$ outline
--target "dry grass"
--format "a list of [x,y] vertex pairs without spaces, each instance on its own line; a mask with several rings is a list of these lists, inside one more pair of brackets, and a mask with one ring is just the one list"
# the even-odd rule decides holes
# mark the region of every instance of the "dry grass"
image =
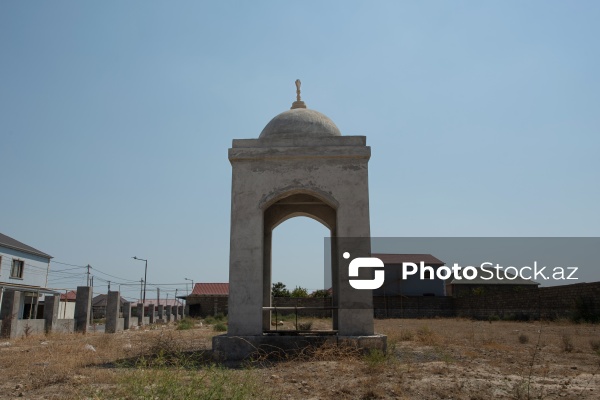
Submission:
[[600,399],[600,334],[600,326],[587,324],[506,322],[502,321],[485,322],[460,319],[433,319],[429,320],[376,320],[376,331],[388,335],[388,354],[374,351],[366,355],[352,347],[325,346],[306,350],[276,362],[257,362],[245,368],[224,368],[213,365],[209,350],[213,331],[210,325],[175,331],[174,325],[153,329],[113,334],[69,334],[28,337],[10,341],[10,346],[0,346],[0,371],[5,378],[0,386],[0,398],[12,398],[21,395],[27,398],[172,398],[177,399],[218,398],[303,398],[377,399],[381,398],[422,399],[452,398],[457,399],[524,399],[543,398]]

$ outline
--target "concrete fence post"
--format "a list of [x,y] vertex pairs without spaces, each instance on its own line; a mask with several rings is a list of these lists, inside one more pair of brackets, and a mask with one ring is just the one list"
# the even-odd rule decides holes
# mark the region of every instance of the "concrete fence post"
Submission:
[[120,304],[120,295],[119,291],[109,291],[107,296],[106,311],[106,318],[105,333],[116,333],[118,329],[119,308]]
[[44,310],[43,314],[45,322],[45,329],[46,333],[50,333],[56,329],[57,322],[60,302],[60,295],[46,295],[44,301]]
[[154,323],[155,313],[155,307],[153,303],[150,303],[148,306],[148,310],[149,324],[153,324]]
[[143,326],[144,322],[144,304],[142,303],[137,303],[137,310],[138,326]]
[[157,314],[157,321],[163,322],[164,318],[164,305],[159,304],[157,308],[158,309]]
[[132,309],[131,302],[125,302],[123,305],[124,330],[126,330],[130,329],[131,317],[131,313]]
[[166,305],[165,310],[166,308],[166,321],[169,322],[171,321],[172,315],[172,306],[170,305]]
[[17,334],[17,325],[19,309],[20,309],[21,293],[14,290],[6,290],[3,295],[0,310],[0,316],[2,320],[2,324],[0,332],[0,337],[5,338],[15,338]]
[[90,322],[91,312],[92,292],[92,288],[88,286],[79,286],[76,293],[75,316],[75,331],[78,332],[87,333],[88,327]]
[[177,307],[176,305],[172,307],[172,312],[174,321],[177,321],[179,319],[178,316],[178,305]]

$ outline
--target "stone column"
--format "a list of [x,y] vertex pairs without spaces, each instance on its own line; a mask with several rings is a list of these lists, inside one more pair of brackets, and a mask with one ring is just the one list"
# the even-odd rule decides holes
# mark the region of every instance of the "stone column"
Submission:
[[177,307],[176,305],[172,307],[172,312],[174,321],[176,321],[180,318],[178,318],[178,314],[177,309],[178,311],[178,305]]
[[123,305],[124,330],[126,330],[130,329],[131,317],[131,303],[126,301]]
[[154,323],[155,313],[155,307],[153,303],[150,303],[148,306],[148,310],[149,324],[153,324]]
[[143,326],[144,318],[143,320],[144,314],[144,307],[143,303],[137,303],[137,310],[138,326]]
[[164,305],[160,304],[159,304],[157,308],[158,308],[157,315],[157,321],[162,322],[163,322],[164,318]]
[[77,288],[75,310],[75,331],[85,333],[87,332],[90,320],[91,312],[92,292],[92,288],[88,286],[81,286]]
[[120,304],[120,295],[119,291],[109,291],[107,296],[106,311],[106,318],[105,333],[116,333],[118,329],[119,308]]
[[56,327],[58,316],[60,300],[60,295],[46,295],[44,302],[44,311],[45,329],[46,333],[50,333],[52,331],[56,329]]
[[166,308],[166,321],[169,322],[171,321],[172,315],[172,306],[170,305],[166,305],[165,310]]
[[3,338],[15,338],[17,334],[17,323],[20,306],[21,296],[21,292],[13,290],[5,290],[3,294],[0,312],[0,316],[2,320],[0,335]]

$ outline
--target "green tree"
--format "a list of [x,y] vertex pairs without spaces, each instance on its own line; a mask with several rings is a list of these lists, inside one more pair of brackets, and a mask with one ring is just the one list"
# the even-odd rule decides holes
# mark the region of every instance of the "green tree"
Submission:
[[290,297],[290,292],[286,287],[286,285],[281,282],[276,282],[278,283],[273,283],[272,288],[272,297]]
[[322,289],[314,291],[310,295],[310,297],[317,298],[326,298],[331,297],[331,293],[328,290]]
[[306,288],[301,288],[303,287],[296,286],[296,287],[291,293],[291,297],[300,298],[304,298],[308,297],[308,292]]

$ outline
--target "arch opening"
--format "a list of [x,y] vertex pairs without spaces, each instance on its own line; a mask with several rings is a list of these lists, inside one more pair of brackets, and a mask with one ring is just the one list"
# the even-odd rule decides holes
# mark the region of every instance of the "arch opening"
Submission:
[[[273,257],[272,250],[274,229],[286,221],[296,217],[306,217],[321,223],[329,232],[330,237],[336,237],[336,225],[337,211],[330,205],[315,196],[305,193],[294,193],[281,197],[264,210],[263,298],[263,332],[270,333],[276,332],[283,334],[290,331],[303,332],[310,330],[321,332],[334,332],[337,327],[337,323],[335,319],[337,315],[333,309],[334,300],[330,293],[329,297],[301,299],[278,299],[276,305],[271,292],[273,282],[272,265]],[[337,266],[335,259],[331,253],[324,256],[330,257],[331,262],[326,264],[332,265],[329,271],[321,270],[320,277],[311,281],[318,282],[318,278],[322,278],[321,286],[329,287],[315,287],[309,289],[322,290],[332,289],[331,282]],[[313,318],[316,322],[314,327],[306,329],[307,325],[302,326],[302,322],[307,322]],[[288,315],[284,319],[291,320],[283,326],[278,325],[281,315]],[[296,286],[294,285],[287,288],[291,291]],[[302,243],[298,242],[298,247],[302,247]],[[310,272],[315,271],[311,267]],[[297,318],[290,314],[296,314]],[[321,234],[321,244],[323,238]]]

